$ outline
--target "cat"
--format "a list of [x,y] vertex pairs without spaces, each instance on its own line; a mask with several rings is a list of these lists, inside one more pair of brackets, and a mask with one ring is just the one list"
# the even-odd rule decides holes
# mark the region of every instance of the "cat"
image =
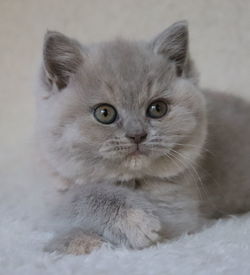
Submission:
[[70,220],[61,233],[50,242],[45,250],[76,254],[87,253],[106,242],[116,246],[123,246],[134,249],[141,249],[179,236],[184,233],[194,233],[213,219],[250,210],[250,174],[249,170],[250,156],[250,104],[236,97],[199,88],[197,72],[189,53],[189,42],[187,21],[180,21],[172,25],[149,41],[132,41],[121,39],[90,45],[82,45],[77,41],[55,31],[50,31],[45,35],[42,65],[39,74],[38,87],[36,92],[37,104],[37,133],[41,155],[61,182],[69,183],[68,191],[63,194],[59,213]]

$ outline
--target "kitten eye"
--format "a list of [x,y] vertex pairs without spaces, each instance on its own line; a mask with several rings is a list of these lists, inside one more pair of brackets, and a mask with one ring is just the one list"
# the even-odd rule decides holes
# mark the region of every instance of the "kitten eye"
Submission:
[[152,103],[151,103],[148,108],[146,113],[148,117],[156,119],[159,118],[163,117],[167,112],[168,110],[168,104],[163,101],[156,101]]
[[110,124],[114,122],[117,116],[117,112],[115,108],[111,105],[107,104],[100,104],[102,105],[98,105],[94,110],[94,112],[93,114],[96,120],[101,123],[106,124]]

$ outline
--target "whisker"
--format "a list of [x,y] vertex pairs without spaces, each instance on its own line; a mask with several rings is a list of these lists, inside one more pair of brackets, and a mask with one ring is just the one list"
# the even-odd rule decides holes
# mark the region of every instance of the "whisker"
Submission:
[[179,143],[175,143],[175,145],[179,145],[185,147],[186,146],[196,148],[201,148],[201,150],[207,152],[212,155],[214,155],[211,151],[206,148],[191,144]]
[[[199,195],[199,196],[202,200],[203,196],[201,191],[203,191],[204,195],[208,195],[207,194],[206,190],[204,190],[204,186],[203,185],[200,177],[197,172],[192,165],[192,170],[187,170],[187,171],[193,179],[196,184],[195,187],[196,185]],[[163,153],[163,155],[167,156],[170,160],[175,162],[176,165],[180,168],[188,168],[188,166],[181,160],[176,156],[170,152],[166,152],[168,153]],[[194,171],[197,173],[195,173],[201,186],[197,185],[197,181],[194,174],[193,175]],[[178,153],[183,159],[183,156],[176,151],[174,149],[175,153]],[[177,160],[181,165],[181,166],[177,164]],[[170,157],[171,155],[171,159]]]
[[181,134],[173,134],[171,135],[168,133],[167,137],[165,133],[163,134],[158,136],[154,136],[150,139],[152,140],[157,139],[157,140],[159,139],[164,140],[168,140],[172,138],[176,138],[178,137],[181,138],[185,138],[190,136],[186,134],[185,135]]
[[126,149],[126,151],[130,149],[130,147],[115,146],[111,146],[109,147],[108,147],[104,149],[102,149],[102,152],[106,152],[119,151],[125,151]]
[[173,152],[177,154],[182,158],[185,160],[185,159],[189,162],[188,164],[195,174],[198,180],[198,184],[199,184],[201,189],[206,197],[208,197],[208,193],[204,184],[203,183],[201,178],[197,170],[194,166],[191,160],[189,159],[184,155],[175,150],[172,149]]
[[[187,168],[186,167],[180,159],[179,159],[175,156],[169,152],[165,154],[163,154],[171,160],[169,161],[173,161],[179,168],[182,168],[183,165],[183,168]],[[198,185],[196,184],[195,185],[199,194],[200,199],[202,199],[202,193]],[[191,176],[195,182],[197,181],[196,180],[194,176],[189,169],[188,171],[187,169],[188,172]],[[179,165],[177,161],[179,161],[182,166]],[[187,184],[187,180],[185,177],[184,179]]]
[[[175,161],[179,161],[183,166],[183,168],[186,168],[184,169],[188,168],[186,164],[174,155],[169,152],[169,154],[177,160]],[[202,186],[197,185],[197,184],[194,185],[198,188],[197,189],[199,194],[200,199],[204,198],[203,197],[202,192]],[[194,181],[196,183],[197,183],[195,176],[192,172],[193,171],[191,171],[187,169],[186,171],[188,172]]]

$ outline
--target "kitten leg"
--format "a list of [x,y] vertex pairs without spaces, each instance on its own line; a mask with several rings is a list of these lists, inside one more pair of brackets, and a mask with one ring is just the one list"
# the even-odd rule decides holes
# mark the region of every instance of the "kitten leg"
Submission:
[[145,192],[145,196],[150,200],[157,209],[157,214],[160,218],[166,236],[171,239],[179,236],[185,233],[189,233],[197,231],[207,222],[200,211],[200,201],[198,193],[197,195],[197,190],[193,184],[181,184],[181,180],[179,184],[165,184],[154,182],[149,183],[143,187],[143,191]]
[[109,230],[105,230],[104,236],[113,242],[117,243],[117,238],[120,243],[130,248],[139,249],[145,248],[155,244],[163,239],[161,233],[162,227],[161,229],[161,224],[158,218],[151,212],[146,210],[135,208],[131,208],[126,210],[125,215],[120,217],[116,221]]
[[51,240],[44,250],[47,252],[57,252],[63,254],[71,254],[75,255],[88,254],[102,246],[104,242],[102,238],[96,234],[94,233],[86,233],[82,230],[79,228],[75,228],[68,232],[62,234]]
[[81,228],[86,232],[94,232],[101,236],[106,240],[115,245],[120,246],[125,246],[129,248],[142,249],[158,242],[162,239],[161,234],[161,223],[156,214],[156,210],[153,204],[148,201],[140,194],[133,190],[123,187],[101,183],[87,186],[75,186],[65,195],[69,195],[69,201],[64,196],[63,200],[66,205],[65,209],[70,210],[70,223]]

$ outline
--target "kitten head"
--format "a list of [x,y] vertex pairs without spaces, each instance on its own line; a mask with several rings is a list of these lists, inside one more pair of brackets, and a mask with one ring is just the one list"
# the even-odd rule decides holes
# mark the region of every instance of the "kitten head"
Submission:
[[60,175],[76,181],[127,180],[148,176],[161,177],[171,177],[181,172],[194,162],[199,155],[205,139],[206,129],[205,107],[203,97],[197,86],[197,81],[194,68],[188,53],[188,32],[186,22],[176,23],[148,42],[135,42],[119,39],[111,42],[88,46],[82,46],[76,41],[56,32],[48,32],[45,37],[43,63],[40,75],[38,94],[38,130],[44,154],[52,166]]

